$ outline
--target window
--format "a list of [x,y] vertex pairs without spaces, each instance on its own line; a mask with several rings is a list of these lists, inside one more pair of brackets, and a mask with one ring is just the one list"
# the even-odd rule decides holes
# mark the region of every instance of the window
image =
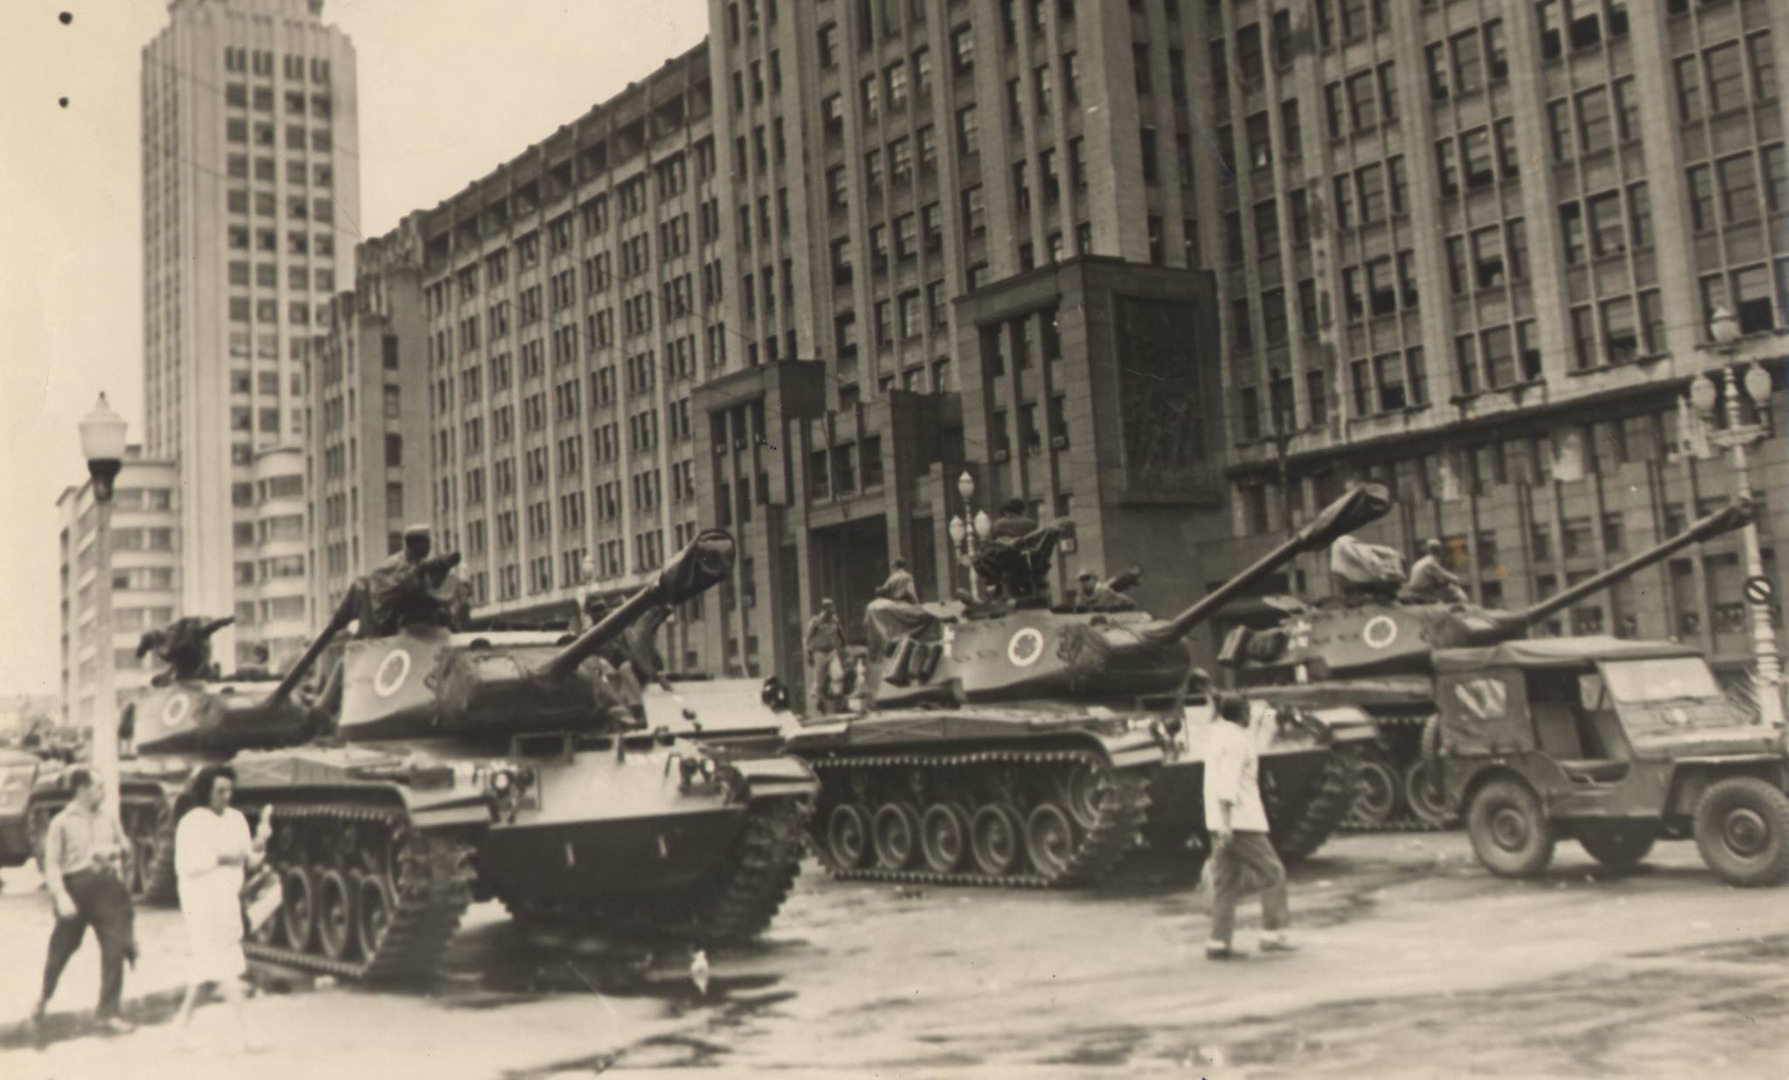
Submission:
[[1454,86],[1458,94],[1474,93],[1484,88],[1484,74],[1481,47],[1481,37],[1478,28],[1453,36],[1450,40],[1453,64]]
[[1586,199],[1591,250],[1593,257],[1623,253],[1626,249],[1625,237],[1619,193],[1613,191]]
[[1752,93],[1758,102],[1776,101],[1779,92],[1775,72],[1775,56],[1769,30],[1751,34],[1746,41],[1753,75]]
[[1589,155],[1612,149],[1615,141],[1609,100],[1606,88],[1598,87],[1579,94],[1577,100],[1580,145],[1583,153]]
[[1761,216],[1756,167],[1751,152],[1722,159],[1716,162],[1716,173],[1725,223],[1730,226],[1751,223],[1759,220]]
[[1708,107],[1711,117],[1744,106],[1747,91],[1741,57],[1741,50],[1739,41],[1731,41],[1704,51],[1704,55],[1708,81]]
[[[1139,130],[1142,159],[1142,172],[1146,184],[1153,185],[1159,183],[1159,171],[1156,147],[1156,129],[1146,126]],[[1021,208],[1026,204],[1022,199]],[[1022,163],[1014,168],[1022,168]]]

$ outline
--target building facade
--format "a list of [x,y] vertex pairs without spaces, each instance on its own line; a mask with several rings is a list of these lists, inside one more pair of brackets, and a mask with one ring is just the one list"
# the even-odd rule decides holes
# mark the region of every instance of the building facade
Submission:
[[[144,456],[140,447],[131,446],[115,483],[110,539],[110,576],[103,578],[91,481],[66,489],[57,504],[60,515],[59,556],[61,691],[64,723],[86,726],[101,712],[98,693],[109,666],[118,706],[147,684],[154,673],[152,658],[138,659],[135,649],[142,634],[172,621],[180,598],[182,565],[180,547],[181,491],[178,471],[172,461]],[[109,589],[112,618],[109,631],[98,622],[104,592]]]
[[[259,621],[264,556],[258,549],[265,449],[304,442],[305,366],[321,335],[329,298],[353,277],[352,223],[359,218],[357,99],[354,50],[344,34],[321,21],[321,0],[174,0],[168,27],[143,49],[144,351],[146,450],[153,458],[177,462],[182,480],[180,614],[238,614],[238,624],[215,639],[226,668],[268,637]],[[291,623],[272,627],[275,637],[287,636]]]
[[[434,482],[428,496],[441,550],[460,550],[479,620],[523,623],[569,621],[586,591],[620,595],[638,588],[698,531],[690,390],[726,362],[724,321],[716,314],[722,288],[720,200],[706,45],[699,44],[436,207],[413,216],[421,239],[422,377],[404,381],[402,411],[420,389],[430,422],[427,464]],[[673,669],[705,664],[688,626],[703,617],[700,600],[673,623],[662,651]]]
[[389,235],[362,243],[356,251],[356,286],[331,300],[324,342],[311,361],[311,400],[306,467],[308,504],[311,614],[318,625],[329,619],[357,577],[402,545],[402,531],[411,519],[429,521],[431,423],[421,285],[420,242],[411,217]]

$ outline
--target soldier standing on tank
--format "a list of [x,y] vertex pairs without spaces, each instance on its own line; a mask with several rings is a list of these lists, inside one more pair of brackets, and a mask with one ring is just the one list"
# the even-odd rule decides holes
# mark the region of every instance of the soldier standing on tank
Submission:
[[[596,712],[618,728],[636,727],[636,720],[643,724],[643,703],[640,712],[636,713],[617,677],[617,672],[606,650],[600,650],[580,663],[579,672],[592,687]],[[601,622],[609,612],[609,606],[601,596],[593,593],[587,596],[584,603],[585,631]]]
[[1037,522],[1026,514],[1026,504],[1022,499],[1014,497],[1007,500],[1002,504],[1001,515],[992,525],[989,535],[989,541],[1007,539],[1020,539],[1036,531],[1038,527]]
[[1247,700],[1235,694],[1221,694],[1216,702],[1219,721],[1211,725],[1204,781],[1205,814],[1212,841],[1208,871],[1212,884],[1212,922],[1204,952],[1209,960],[1229,959],[1238,955],[1232,947],[1235,910],[1244,893],[1258,890],[1262,892],[1263,924],[1259,947],[1262,952],[1293,951],[1283,931],[1290,918],[1286,872],[1268,836],[1268,825],[1259,789],[1258,751],[1250,729],[1250,710]]
[[844,643],[844,635],[831,598],[824,598],[818,613],[808,623],[804,636],[804,645],[811,672],[811,694],[816,710],[821,713],[842,711],[842,703],[836,702],[831,693],[831,667],[839,660]]
[[917,605],[921,602],[917,594],[913,577],[904,558],[898,557],[892,561],[890,575],[876,591],[878,597]]

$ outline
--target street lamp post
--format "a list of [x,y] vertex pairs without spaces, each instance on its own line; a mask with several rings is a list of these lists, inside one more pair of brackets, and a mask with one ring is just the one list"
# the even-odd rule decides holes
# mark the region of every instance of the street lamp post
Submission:
[[959,478],[957,487],[963,503],[963,515],[953,515],[948,528],[953,545],[959,549],[961,562],[968,570],[971,597],[977,601],[981,600],[981,589],[973,568],[973,561],[979,539],[986,540],[993,525],[986,511],[974,511],[973,500],[976,488],[973,477],[966,470]]
[[92,724],[92,762],[103,779],[105,813],[118,814],[118,716],[113,668],[114,657],[111,566],[111,515],[115,480],[121,470],[126,444],[126,422],[109,408],[103,391],[94,409],[79,423],[80,445],[89,470],[96,513],[96,607],[94,625],[96,644],[96,667],[98,675]]
[[[1752,493],[1747,446],[1764,439],[1767,430],[1761,418],[1769,406],[1772,379],[1762,365],[1736,365],[1731,358],[1740,334],[1738,322],[1725,306],[1717,307],[1710,319],[1710,337],[1728,363],[1697,378],[1691,388],[1691,401],[1705,421],[1712,421],[1716,400],[1725,395],[1727,429],[1710,433],[1709,442],[1729,449],[1735,474],[1736,496],[1749,499]],[[1780,688],[1782,675],[1777,641],[1768,606],[1748,599],[1757,672],[1756,684],[1762,722],[1779,729],[1785,722]],[[1748,580],[1763,576],[1764,570],[1757,524],[1754,519],[1744,527],[1742,535]],[[1761,420],[1745,425],[1740,397],[1741,382]]]

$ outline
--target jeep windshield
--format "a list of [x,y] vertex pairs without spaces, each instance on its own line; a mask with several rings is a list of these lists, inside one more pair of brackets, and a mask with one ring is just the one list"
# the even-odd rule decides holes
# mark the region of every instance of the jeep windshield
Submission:
[[1629,705],[1649,705],[1723,700],[1723,695],[1707,663],[1701,657],[1688,656],[1672,658],[1603,662],[1600,666],[1606,680],[1608,691],[1617,703]]

